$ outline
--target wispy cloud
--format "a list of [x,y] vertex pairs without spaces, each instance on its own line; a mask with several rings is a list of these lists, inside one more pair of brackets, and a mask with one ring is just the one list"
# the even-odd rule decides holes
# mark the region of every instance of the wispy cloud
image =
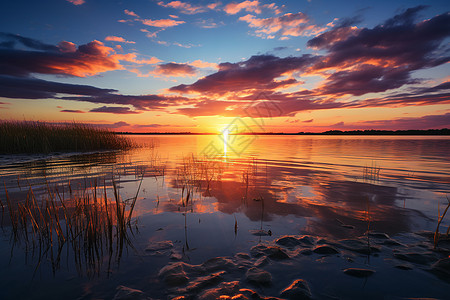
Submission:
[[60,110],[60,112],[67,113],[87,113],[84,111],[78,110],[64,109],[65,110]]
[[264,18],[258,18],[252,15],[248,14],[245,16],[239,18],[239,20],[247,22],[249,26],[256,29],[255,33],[261,37],[269,38],[274,37],[274,34],[278,34],[282,36],[291,36],[295,37],[302,36],[310,36],[319,34],[327,30],[327,27],[322,27],[317,25],[311,24],[310,18],[305,14],[301,12],[296,13],[288,13],[278,17]]
[[123,38],[124,37],[112,36],[107,36],[105,39],[105,41],[111,41],[124,43],[135,44],[135,42],[133,41],[128,41]]
[[277,14],[281,12],[279,8],[275,3],[267,4],[262,4],[257,0],[252,1],[246,0],[247,1],[239,2],[233,2],[228,4],[224,7],[224,11],[228,14],[233,15],[239,13],[240,11],[244,11],[251,12],[258,14],[262,13],[262,9],[267,9],[275,11],[276,13]]
[[103,106],[101,107],[95,108],[90,110],[90,112],[102,113],[121,114],[138,114],[143,112],[138,111],[134,111],[132,110],[128,107],[117,107],[107,106]]
[[85,3],[85,1],[83,0],[66,0],[69,2],[75,5],[81,5]]
[[124,13],[127,15],[132,16],[138,18],[140,17],[134,12],[126,9],[125,8]]
[[193,5],[189,3],[180,1],[173,1],[166,3],[165,4],[162,0],[157,4],[161,6],[173,8],[179,10],[181,13],[186,14],[194,14],[206,12],[209,8],[207,6]]
[[195,76],[197,73],[197,69],[191,65],[187,64],[177,63],[168,63],[164,64],[161,64],[157,66],[156,67],[151,73],[155,76],[176,77],[188,77]]
[[143,19],[139,21],[141,22],[145,25],[155,27],[164,28],[173,27],[184,23],[186,22],[179,20],[181,21],[170,19],[163,19],[155,20],[147,19]]

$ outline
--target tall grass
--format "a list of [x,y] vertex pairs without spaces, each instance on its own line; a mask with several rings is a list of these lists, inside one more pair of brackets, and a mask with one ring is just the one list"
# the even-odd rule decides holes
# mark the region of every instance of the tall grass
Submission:
[[57,124],[34,121],[0,121],[0,153],[45,153],[74,151],[79,152],[86,151],[126,149],[132,147],[132,142],[126,138],[106,129],[100,128],[90,125],[79,123],[73,123]]
[[13,244],[25,244],[28,253],[32,253],[38,260],[36,271],[42,261],[50,261],[54,273],[59,267],[63,249],[71,250],[79,275],[85,274],[91,276],[100,274],[103,265],[106,261],[110,271],[112,258],[119,264],[124,249],[132,246],[130,236],[133,232],[131,221],[134,206],[138,195],[139,188],[135,197],[124,202],[121,198],[116,183],[112,180],[112,196],[108,196],[106,183],[98,187],[96,179],[88,188],[72,190],[70,184],[51,187],[48,183],[46,191],[41,200],[37,199],[31,186],[29,186],[25,201],[18,202],[11,199],[5,186],[6,203],[2,205],[2,228],[3,226],[3,212],[6,212],[5,217],[9,219]]

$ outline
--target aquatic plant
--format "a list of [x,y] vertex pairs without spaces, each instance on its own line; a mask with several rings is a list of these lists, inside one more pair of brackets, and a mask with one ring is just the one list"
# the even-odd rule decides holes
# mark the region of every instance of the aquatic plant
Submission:
[[7,212],[6,216],[10,220],[12,245],[24,244],[33,256],[37,253],[37,262],[36,271],[44,259],[51,261],[53,272],[58,269],[64,247],[72,252],[75,260],[75,264],[80,274],[85,273],[89,276],[98,274],[104,262],[108,260],[108,271],[110,270],[112,257],[119,263],[125,247],[133,248],[130,237],[133,233],[132,221],[132,214],[142,182],[142,178],[136,196],[125,201],[121,199],[116,181],[111,180],[113,197],[108,195],[109,188],[103,181],[103,188],[99,187],[96,179],[89,186],[79,189],[73,189],[69,183],[65,186],[51,186],[47,184],[45,193],[39,201],[36,197],[30,184],[25,201],[16,202],[11,199],[5,185],[6,207],[2,206]]
[[379,179],[381,168],[376,166],[377,165],[373,162],[372,161],[372,165],[363,167],[363,180],[371,181],[375,181],[379,180]]
[[106,129],[80,123],[64,123],[58,124],[35,121],[0,121],[0,153],[45,153],[74,151],[79,152],[86,151],[127,149],[133,146],[131,140]]
[[[437,247],[440,235],[439,230],[439,228],[447,212],[450,207],[450,199],[446,196],[448,203],[442,215],[438,212],[438,221],[436,229],[434,236],[434,250]],[[450,226],[449,226],[446,233],[448,237],[449,234],[450,228]]]

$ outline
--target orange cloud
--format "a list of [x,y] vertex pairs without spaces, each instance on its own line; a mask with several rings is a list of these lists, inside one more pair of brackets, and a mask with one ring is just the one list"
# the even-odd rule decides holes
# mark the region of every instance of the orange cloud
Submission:
[[179,1],[172,1],[166,4],[162,1],[161,1],[157,4],[164,7],[168,7],[180,10],[180,12],[184,13],[185,14],[195,14],[204,12],[207,10],[206,7],[200,6],[194,6],[188,3],[183,2]]
[[157,66],[151,73],[155,76],[160,77],[158,76],[173,77],[187,77],[194,76],[198,73],[197,72],[196,68],[188,64],[174,63],[169,63],[165,64],[162,64]]
[[218,64],[214,63],[205,62],[201,60],[196,60],[190,63],[189,64],[195,67],[200,68],[213,68],[218,69]]
[[133,16],[138,18],[139,16],[134,12],[126,9],[125,8],[124,13],[130,16]]
[[111,36],[107,36],[105,39],[105,41],[110,41],[126,43],[135,44],[135,42],[133,41],[128,41],[123,38],[124,37]]
[[180,21],[169,19],[152,20],[150,19],[142,19],[144,20],[140,20],[144,25],[156,27],[164,28],[176,26],[181,24],[185,23],[184,21]]
[[83,0],[66,0],[69,2],[75,5],[81,5],[85,3],[85,1]]
[[275,5],[275,3],[261,5],[259,1],[257,0],[251,1],[247,0],[239,3],[233,2],[228,4],[224,7],[224,11],[228,14],[229,14],[233,15],[238,13],[242,10],[244,10],[248,12],[253,12],[257,14],[261,13],[263,8],[269,9],[271,10],[275,10],[276,14],[280,13],[279,7]]
[[155,57],[151,57],[150,59],[140,59],[142,60],[137,59],[137,54],[135,53],[130,53],[126,54],[115,54],[111,56],[114,59],[118,61],[124,61],[139,64],[155,64],[160,62],[162,61]]
[[256,33],[259,37],[273,38],[273,34],[277,33],[283,36],[307,36],[316,35],[323,32],[328,28],[310,24],[308,24],[310,21],[309,17],[301,12],[296,13],[288,13],[278,17],[264,18],[256,18],[255,16],[248,14],[245,16],[239,18],[239,20],[247,22],[251,28],[257,28]]

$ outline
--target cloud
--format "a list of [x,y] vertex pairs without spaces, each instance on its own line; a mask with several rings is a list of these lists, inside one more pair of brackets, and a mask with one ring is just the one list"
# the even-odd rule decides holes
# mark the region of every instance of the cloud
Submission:
[[310,23],[309,17],[301,12],[296,13],[287,13],[279,17],[261,18],[256,18],[255,16],[248,14],[245,16],[239,18],[239,20],[247,22],[251,28],[258,28],[255,32],[258,36],[269,38],[273,37],[273,34],[278,34],[282,36],[291,36],[295,37],[316,35],[323,32],[328,28],[318,26]]
[[[191,84],[183,84],[172,87],[169,91],[184,94],[199,94],[216,100],[205,100],[195,103],[190,107],[179,111],[191,115],[241,115],[243,106],[238,103],[254,100],[258,92],[265,91],[281,110],[283,116],[291,116],[300,111],[324,109],[373,107],[396,107],[416,105],[450,104],[449,81],[431,87],[427,86],[427,82],[412,75],[414,71],[441,65],[450,61],[449,50],[441,47],[444,40],[450,36],[450,13],[445,13],[423,21],[414,22],[414,15],[424,7],[416,7],[399,14],[374,28],[334,27],[309,41],[308,46],[324,51],[324,55],[307,55],[283,58],[272,55],[256,55],[245,61],[234,63],[221,63],[216,72],[199,79]],[[325,79],[314,88],[292,91],[292,87],[303,85],[295,78],[318,75]],[[208,101],[215,107],[226,106],[226,111],[221,112],[214,108],[208,109]],[[218,101],[232,101],[234,105],[228,106],[222,102]],[[371,98],[360,98],[372,92]],[[382,94],[390,90],[391,94]],[[345,20],[344,25],[350,23]]]
[[361,95],[371,92],[380,92],[401,87],[406,84],[419,83],[420,79],[414,79],[411,75],[413,71],[433,67],[447,63],[450,59],[449,51],[440,48],[442,41],[450,36],[450,14],[446,13],[418,23],[412,21],[413,16],[424,7],[419,6],[408,10],[371,29],[366,28],[357,30],[346,28],[334,29],[309,41],[308,46],[318,49],[326,50],[328,54],[316,62],[312,69],[313,72],[336,70],[323,84],[319,91],[325,94],[340,94]]
[[228,4],[224,7],[224,11],[228,14],[233,15],[238,13],[241,11],[253,12],[254,13],[259,14],[261,13],[263,9],[267,9],[274,10],[277,14],[280,13],[279,7],[275,5],[275,3],[261,5],[261,3],[260,2],[256,0],[252,1],[246,0],[247,1],[239,2],[233,2]]
[[235,63],[223,63],[219,65],[219,70],[215,73],[202,78],[190,85],[179,85],[171,88],[170,91],[174,92],[187,93],[217,94],[222,95],[230,93],[238,93],[247,90],[269,90],[297,83],[295,79],[291,79],[276,81],[275,79],[288,72],[301,70],[306,68],[313,63],[314,59],[310,55],[305,55],[301,57],[291,57],[281,58],[271,55],[258,55],[252,57],[246,61]]
[[40,79],[32,78],[14,77],[10,76],[0,75],[0,97],[22,99],[37,99],[58,98],[58,94],[69,94],[76,95],[95,96],[104,95],[117,91],[112,89],[104,89],[86,85],[70,84],[48,81]]
[[143,20],[138,20],[143,24],[149,26],[162,28],[166,28],[176,26],[184,23],[186,22],[179,20],[181,21],[170,19],[163,19],[157,20],[145,19],[141,19]]
[[140,17],[134,12],[126,9],[125,8],[124,13],[127,15],[132,16],[138,18]]
[[445,114],[437,115],[427,115],[419,117],[400,118],[380,120],[362,121],[361,122],[349,123],[349,124],[341,122],[339,125],[340,129],[345,130],[365,130],[369,129],[382,130],[412,130],[419,129],[417,130],[435,129],[450,128],[450,112]]
[[1,44],[0,44],[2,48],[14,48],[17,43],[19,43],[28,48],[36,50],[47,51],[58,51],[58,47],[54,45],[51,45],[43,43],[35,39],[19,36],[21,35],[12,34],[10,33],[0,32],[0,39],[2,39],[5,41]]
[[107,106],[104,106],[96,108],[90,110],[90,112],[104,113],[121,114],[138,114],[142,112],[138,111],[134,111],[132,110],[128,107],[115,107]]
[[111,36],[107,36],[105,39],[105,41],[110,41],[126,43],[135,44],[135,42],[133,41],[128,41],[123,38],[124,37]]
[[205,62],[201,60],[196,60],[194,61],[189,63],[189,65],[190,65],[197,68],[211,68],[218,69],[218,64],[215,63]]
[[191,65],[187,64],[177,63],[167,63],[165,64],[161,64],[157,66],[156,67],[152,72],[153,75],[157,76],[178,77],[186,77],[193,76],[197,74],[197,69]]
[[60,112],[69,113],[87,113],[84,111],[78,110],[74,110],[67,109],[63,110],[60,110]]
[[[170,127],[174,126],[174,125],[169,125],[153,124],[135,124],[131,126],[134,128],[158,128],[168,126],[172,126]],[[177,126],[175,125],[176,126],[174,127],[179,127]]]
[[166,4],[162,1],[161,1],[157,4],[161,6],[173,8],[178,10],[182,13],[187,14],[194,14],[206,12],[208,9],[208,7],[200,6],[196,6],[189,3],[184,2],[180,1],[173,1],[169,2]]
[[66,0],[69,2],[75,5],[81,5],[85,3],[85,1],[83,0]]
[[149,110],[159,110],[167,108],[171,106],[184,105],[190,104],[196,101],[194,98],[194,100],[183,97],[170,96],[150,94],[148,95],[125,95],[108,93],[106,94],[91,96],[76,96],[78,95],[59,97],[58,99],[93,103],[111,105],[129,105],[133,106],[136,110],[140,110],[144,111]]
[[220,26],[225,24],[222,22],[217,23],[212,19],[207,19],[205,20],[201,20],[197,22],[196,23],[197,26],[208,29],[212,28],[216,28]]
[[[33,74],[49,74],[82,77],[90,76],[109,71],[126,69],[121,63],[121,61],[138,64],[153,64],[159,62],[158,58],[142,59],[137,59],[137,53],[121,54],[117,54],[113,48],[105,46],[102,42],[96,40],[77,47],[74,43],[64,41],[55,46],[42,43],[33,39],[21,37],[16,35],[1,33],[0,38],[7,41],[9,47],[0,47],[0,74],[21,77],[27,77]],[[16,43],[19,43],[29,49],[16,49]]]

